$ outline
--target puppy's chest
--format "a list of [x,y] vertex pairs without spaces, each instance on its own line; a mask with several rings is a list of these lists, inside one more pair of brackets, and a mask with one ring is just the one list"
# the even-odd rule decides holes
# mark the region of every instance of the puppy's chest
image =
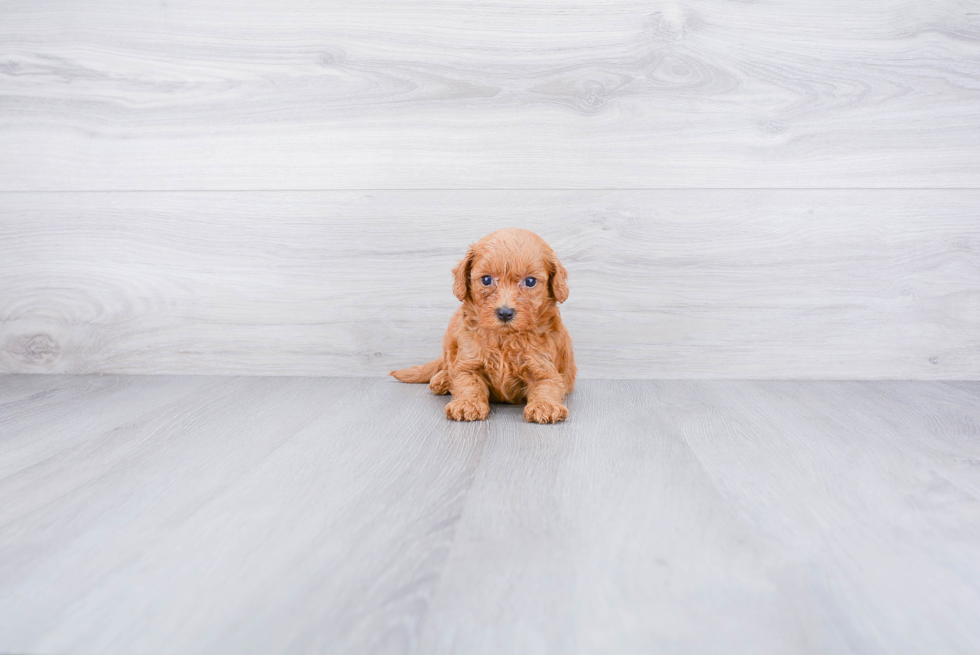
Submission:
[[492,400],[508,402],[520,402],[525,398],[526,386],[522,373],[525,356],[522,349],[503,346],[488,351],[484,363],[484,370],[490,387]]

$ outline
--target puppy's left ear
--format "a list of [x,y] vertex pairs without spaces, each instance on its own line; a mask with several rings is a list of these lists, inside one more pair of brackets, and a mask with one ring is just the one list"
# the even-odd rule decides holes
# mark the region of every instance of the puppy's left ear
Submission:
[[472,244],[468,249],[466,254],[463,258],[452,271],[454,278],[453,291],[458,300],[465,301],[469,294],[469,279],[471,272],[473,259],[475,254]]
[[566,301],[569,295],[567,271],[558,259],[556,255],[552,252],[549,262],[549,289],[552,295],[557,302],[562,303]]

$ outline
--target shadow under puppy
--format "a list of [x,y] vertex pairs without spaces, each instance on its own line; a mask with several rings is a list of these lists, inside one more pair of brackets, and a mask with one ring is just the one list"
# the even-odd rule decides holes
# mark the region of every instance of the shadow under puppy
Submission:
[[443,340],[443,355],[435,361],[390,373],[399,381],[414,383],[429,383],[434,394],[452,394],[453,400],[444,408],[448,419],[471,421],[487,419],[490,401],[512,403],[527,402],[524,412],[525,421],[551,423],[564,420],[568,414],[563,398],[573,390],[576,372],[570,336],[562,323],[557,305],[568,297],[567,272],[549,245],[537,235],[527,230],[509,228],[494,232],[469,247],[465,257],[453,270],[453,292],[462,304],[451,319]]

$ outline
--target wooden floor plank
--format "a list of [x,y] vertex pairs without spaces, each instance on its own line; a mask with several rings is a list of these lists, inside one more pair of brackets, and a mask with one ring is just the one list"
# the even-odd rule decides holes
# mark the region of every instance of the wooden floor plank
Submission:
[[590,381],[578,389],[569,403],[571,418],[558,428],[523,424],[519,408],[496,407],[490,416],[493,430],[445,571],[422,632],[422,652],[491,653],[561,653],[740,652],[769,653],[807,652],[808,639],[819,631],[815,616],[797,616],[769,571],[771,554],[749,524],[722,497],[681,435],[668,424],[674,405],[663,397],[675,383]]
[[16,411],[15,407],[25,399],[38,400],[50,394],[73,393],[82,379],[80,376],[4,375],[0,373],[0,420],[9,420],[11,411]]
[[[52,380],[62,383],[55,387],[38,392],[0,406],[0,432],[5,436],[0,443],[0,480],[42,463],[49,458],[69,456],[76,450],[93,447],[93,441],[117,430],[125,430],[139,424],[151,411],[174,403],[203,389],[209,379],[202,377],[163,377],[137,378],[122,376],[52,376]],[[23,381],[27,389],[36,387],[33,377],[11,376],[12,381]],[[43,431],[38,431],[39,421],[43,421]]]
[[[924,383],[761,382],[697,384],[699,401],[678,417],[684,435],[728,502],[733,503],[771,545],[773,573],[784,580],[787,603],[795,605],[797,613],[821,617],[825,624],[823,646],[834,652],[902,653],[971,651],[980,641],[980,631],[972,618],[980,604],[980,497],[970,491],[978,482],[975,470],[969,485],[952,478],[958,459],[972,454],[976,445],[944,443],[912,421],[894,422],[894,407],[882,401],[880,387],[906,386],[907,415],[926,415],[935,411],[934,402],[916,391],[930,388]],[[976,419],[977,409],[951,398]]]
[[[431,396],[425,387],[378,379],[50,377],[57,392],[12,399],[18,430],[0,430],[0,449],[26,434],[36,435],[37,462],[0,479],[0,650],[14,652],[527,652],[970,653],[980,647],[975,617],[980,611],[980,478],[977,467],[978,382],[584,381],[569,399],[570,419],[557,426],[527,425],[516,406],[494,405],[487,423],[457,424],[443,419],[444,398]],[[37,385],[30,377],[8,376],[2,384]],[[43,453],[55,436],[65,445],[53,455]]]
[[[17,516],[0,529],[0,636],[7,636],[0,649],[21,652],[157,652],[263,651],[352,642],[361,646],[378,639],[398,639],[412,613],[420,610],[454,528],[454,519],[481,447],[485,426],[435,423],[445,399],[422,395],[424,388],[351,380],[256,378],[226,380],[224,386],[150,414],[146,421],[120,434],[106,435],[100,448],[20,474],[38,485],[0,486],[1,507]],[[416,400],[392,406],[394,391],[415,393]],[[64,490],[45,504],[33,502],[38,494],[54,496],[53,486]],[[365,427],[382,418],[377,430]],[[30,512],[15,512],[26,503]]]
[[[974,616],[980,606],[980,496],[973,492],[980,474],[959,462],[975,456],[975,443],[938,438],[927,425],[976,430],[977,407],[929,383],[672,382],[594,383],[577,392],[571,420],[555,433],[522,424],[513,408],[499,415],[423,635],[430,652],[754,652],[967,653],[980,643]],[[898,392],[905,397],[904,417],[896,423],[888,395]],[[934,421],[941,401],[952,415]]]

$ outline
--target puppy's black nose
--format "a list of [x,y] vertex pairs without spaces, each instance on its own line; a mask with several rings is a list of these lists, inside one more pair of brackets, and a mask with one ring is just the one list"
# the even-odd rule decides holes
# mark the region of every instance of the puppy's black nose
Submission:
[[505,307],[501,307],[496,309],[496,314],[498,318],[502,321],[507,322],[511,320],[514,316],[516,312],[513,308]]

